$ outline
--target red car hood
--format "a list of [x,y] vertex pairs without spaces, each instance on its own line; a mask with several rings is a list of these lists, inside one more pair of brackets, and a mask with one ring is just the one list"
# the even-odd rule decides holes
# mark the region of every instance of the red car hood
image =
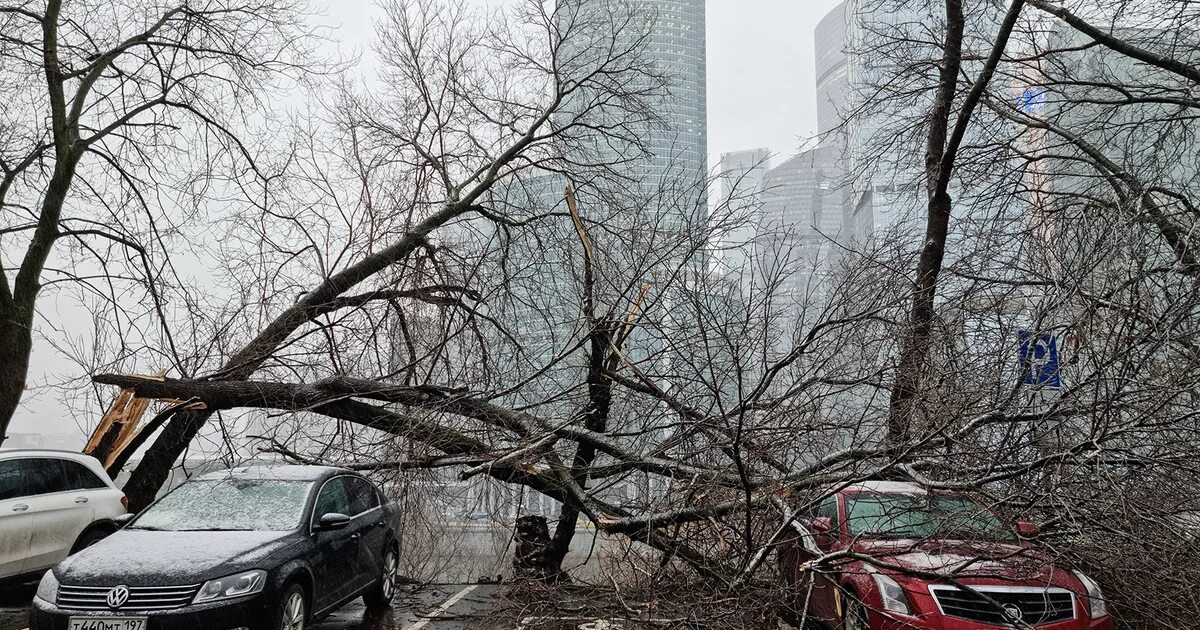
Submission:
[[922,574],[931,573],[948,577],[989,578],[1010,581],[1025,581],[1055,584],[1064,579],[1068,573],[1056,570],[1048,557],[1029,547],[998,542],[904,540],[858,541],[853,546],[855,551],[874,557],[883,565],[894,565],[901,573]]

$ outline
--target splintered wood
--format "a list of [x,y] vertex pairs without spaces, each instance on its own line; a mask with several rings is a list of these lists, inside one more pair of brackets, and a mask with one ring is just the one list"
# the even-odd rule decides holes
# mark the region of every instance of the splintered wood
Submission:
[[[103,417],[90,438],[83,452],[99,459],[104,467],[108,468],[127,447],[134,441],[141,429],[141,421],[152,399],[138,398],[132,389],[123,389]],[[164,374],[158,374],[155,378],[163,378]]]

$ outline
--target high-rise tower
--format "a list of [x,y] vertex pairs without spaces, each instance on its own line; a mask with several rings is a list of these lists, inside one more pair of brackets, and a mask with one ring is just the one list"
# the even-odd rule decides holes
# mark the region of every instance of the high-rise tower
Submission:
[[[647,74],[613,88],[635,96],[596,93],[604,79],[592,81],[588,92],[575,92],[563,104],[561,118],[564,122],[588,107],[588,125],[570,131],[558,150],[574,168],[552,173],[531,171],[518,180],[504,182],[494,190],[495,203],[539,214],[565,211],[564,189],[570,179],[585,217],[605,226],[589,235],[597,249],[631,267],[621,271],[647,276],[629,281],[629,287],[649,283],[656,292],[668,284],[654,277],[661,273],[667,279],[684,261],[665,258],[643,269],[628,261],[645,260],[655,244],[675,239],[693,229],[702,229],[707,215],[707,132],[705,0],[557,0],[554,17],[561,44],[554,61],[566,77],[586,76],[603,65],[635,64]],[[579,309],[579,293],[571,256],[578,244],[571,223],[540,222],[538,239],[525,236],[508,245],[509,269],[522,269],[522,281],[506,288],[514,303],[511,310],[522,338],[533,338],[551,353],[571,344]],[[547,230],[564,230],[565,238],[553,238]],[[685,261],[692,268],[704,268],[698,259]],[[628,60],[612,64],[613,54]]]
[[818,134],[823,138],[841,126],[849,100],[848,57],[846,53],[848,27],[847,18],[847,4],[843,2],[828,13],[818,24],[814,32],[818,130]]
[[651,130],[646,139],[658,169],[677,163],[681,171],[703,179],[707,170],[706,29],[704,0],[634,0],[635,4],[649,5],[655,20],[653,33],[648,45],[648,51],[657,67],[668,79],[670,95],[661,105],[664,126]]
[[[617,51],[640,48],[635,62],[646,64],[648,73],[665,81],[665,95],[651,98],[647,104],[655,122],[634,122],[624,119],[619,122],[633,131],[632,138],[615,138],[599,129],[591,139],[566,150],[567,156],[594,163],[623,162],[616,168],[624,178],[639,180],[656,191],[666,185],[675,190],[701,187],[707,173],[707,126],[705,0],[558,0],[557,15],[568,52],[561,56],[569,63],[585,66]],[[653,80],[648,77],[637,84],[622,89],[663,91],[649,85]],[[609,115],[625,117],[629,113],[616,106]],[[592,154],[574,156],[572,150]],[[591,104],[593,95],[580,99]]]

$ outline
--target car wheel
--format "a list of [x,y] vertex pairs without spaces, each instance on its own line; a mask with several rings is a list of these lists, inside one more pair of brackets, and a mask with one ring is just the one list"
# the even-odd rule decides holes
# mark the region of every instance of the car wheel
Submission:
[[843,630],[870,630],[870,626],[865,605],[858,598],[853,592],[847,591],[844,594],[844,607],[842,617],[842,626]]
[[92,529],[81,534],[74,544],[70,553],[74,554],[95,544],[109,536],[112,532],[102,529]]
[[280,630],[304,630],[307,617],[307,606],[303,588],[298,584],[292,584],[285,592],[279,603],[276,618],[277,623],[273,624],[273,628]]
[[399,561],[398,552],[394,546],[388,548],[382,561],[383,569],[379,579],[364,595],[364,601],[369,607],[380,608],[389,606],[394,598],[398,583],[397,574]]

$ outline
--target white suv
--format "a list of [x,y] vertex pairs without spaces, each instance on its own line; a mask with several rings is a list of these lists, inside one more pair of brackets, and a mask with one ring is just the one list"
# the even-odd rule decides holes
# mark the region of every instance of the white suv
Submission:
[[118,518],[127,513],[127,498],[113,484],[98,460],[86,455],[64,451],[0,449],[0,579],[36,574],[51,567],[71,554],[107,536],[120,527]]

